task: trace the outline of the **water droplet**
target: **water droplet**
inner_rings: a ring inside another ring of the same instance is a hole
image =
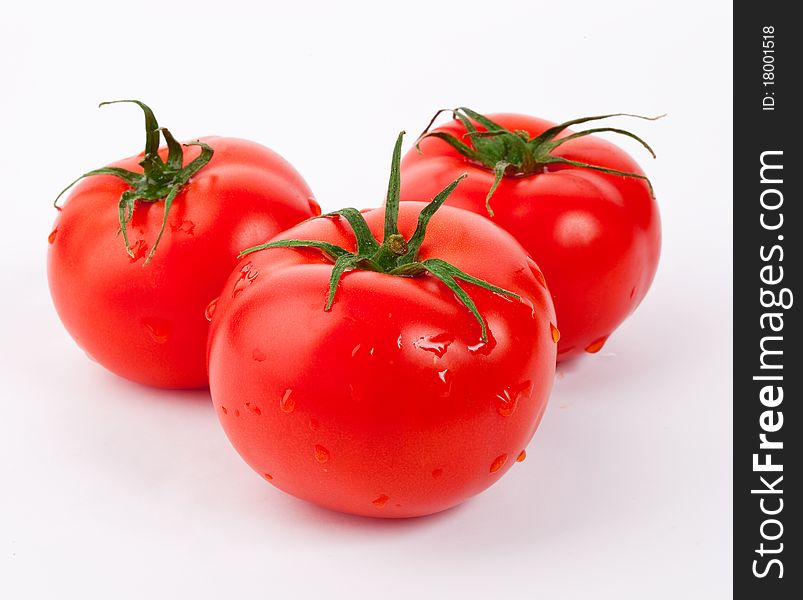
[[[330,454],[328,450],[324,447],[320,445],[315,445],[314,450],[314,455],[316,460],[320,463],[324,463],[328,462],[330,458]]]
[[[542,272],[536,263],[529,257],[527,257],[527,263],[530,270],[533,275],[539,284],[546,289],[547,287],[546,281],[544,276]]]
[[[608,338],[607,334],[606,336],[603,336],[592,342],[587,346],[586,345],[585,351],[589,353],[597,353],[602,349]]]
[[[432,471],[432,477],[436,479],[441,477],[443,474],[443,469],[441,468],[437,468]]]
[[[271,474],[265,473],[264,472],[263,477],[264,479],[268,481],[272,481],[273,480],[273,476]]]
[[[262,414],[260,408],[256,405],[252,403],[248,402],[243,405],[253,414],[258,416]]]
[[[469,352],[476,354],[487,355],[497,346],[497,342],[490,329],[487,332],[487,342],[480,341],[473,345],[469,345],[468,348]]]
[[[631,300],[634,296],[636,291],[636,287],[633,287],[630,292],[629,297]]]
[[[433,353],[439,358],[443,357],[449,346],[454,341],[453,337],[445,333],[441,333],[430,336],[419,337],[413,344],[416,348]]]
[[[501,392],[496,395],[494,399],[496,406],[497,412],[501,415],[506,417],[512,415],[515,411],[519,402],[523,399],[529,398],[532,392],[532,383],[528,380],[513,386],[505,387]]]
[[[314,198],[308,198],[309,207],[312,212],[314,216],[321,216],[321,207]]]
[[[291,413],[295,410],[296,402],[292,395],[293,393],[292,389],[287,389],[284,393],[280,402],[280,407],[283,412],[287,413]]]
[[[402,340],[402,335],[400,334],[397,339],[396,345],[397,343],[397,348],[401,350],[403,345]]]
[[[522,450],[519,454],[516,459],[516,462],[520,462],[519,463],[523,462],[526,458],[526,451],[524,450]]]
[[[448,369],[446,369],[437,372],[438,376],[440,380],[445,386],[438,395],[442,398],[448,398],[451,394],[453,382],[452,377]]]
[[[361,347],[361,344],[357,344],[352,350],[351,357],[352,355],[352,358],[356,356],[356,355],[359,351]]]
[[[185,233],[189,235],[194,235],[194,230],[195,226],[194,222],[187,220],[182,220],[178,222],[174,222],[171,226],[171,230],[174,232],[181,232]]]
[[[205,313],[205,317],[207,321],[211,322],[212,319],[216,310],[219,298],[215,298],[206,306]]]
[[[521,296],[521,303],[528,307],[530,310],[532,320],[536,318],[536,309],[534,304],[531,300],[524,296]]]
[[[240,416],[240,411],[238,409],[234,409],[233,413],[235,418]]]
[[[221,410],[224,415],[227,415],[228,413],[228,411],[226,407],[225,406],[221,406]]]
[[[388,319],[392,319],[392,314],[390,311],[388,314]]]
[[[256,361],[261,362],[265,360],[266,358],[266,354],[262,351],[259,349],[255,348],[252,352],[252,358]]]
[[[155,318],[146,318],[142,320],[142,324],[148,333],[152,340],[159,344],[163,344],[168,341],[169,329],[170,329],[169,322],[163,319]]]
[[[554,343],[558,343],[558,342],[560,338],[560,333],[556,326],[554,324],[550,323],[550,331],[552,339]]]
[[[494,459],[494,460],[491,464],[490,468],[490,472],[493,473],[499,471],[506,462],[508,457],[507,454],[502,454]]]
[[[49,244],[53,244],[56,238],[58,231],[58,227],[57,227],[52,230],[52,231],[48,236],[47,240]]]
[[[234,285],[232,293],[232,297],[236,297],[256,279],[259,274],[258,269],[254,268],[252,262],[248,261],[240,270],[240,274]]]
[[[388,495],[382,494],[372,501],[372,504],[380,508],[385,506],[385,505],[389,499]]]
[[[518,399],[518,395],[511,395],[509,389],[504,388],[501,393],[497,394],[495,398],[497,402],[497,412],[503,416],[509,416],[513,414],[517,407]]]
[[[148,254],[149,249],[147,243],[143,239],[139,239],[131,246],[131,250],[133,255],[129,257],[131,263],[135,262],[140,259],[144,259]]]
[[[375,348],[373,347],[372,346],[369,350],[369,356],[373,357],[375,352]]]

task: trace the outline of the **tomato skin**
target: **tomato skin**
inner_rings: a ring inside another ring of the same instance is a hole
[[[89,356],[111,371],[134,382],[165,388],[194,388],[208,385],[205,360],[208,323],[204,315],[207,304],[217,295],[243,249],[262,242],[293,225],[320,212],[306,183],[287,161],[269,149],[247,140],[218,137],[201,138],[216,151],[209,162],[174,199],[165,233],[149,265],[142,266],[162,223],[164,202],[149,203],[138,200],[127,232],[136,258],[128,257],[119,231],[118,201],[127,184],[110,175],[87,177],[75,187],[57,217],[48,249],[48,279],[55,307],[66,329]],[[139,155],[113,164],[140,173]],[[185,165],[199,154],[198,147],[185,148]]]
[[[483,346],[478,322],[443,284],[431,276],[407,278],[362,271],[347,272],[342,279],[330,312],[323,311],[333,264],[317,250],[274,248],[245,256],[224,287],[212,319],[209,348],[210,387],[215,408],[230,441],[250,466],[283,491],[331,509],[367,516],[410,517],[442,511],[489,487],[509,468],[532,437],[544,411],[554,375],[556,347],[551,334],[554,312],[548,291],[538,282],[535,265],[510,235],[470,212],[444,207],[432,218],[419,258],[443,258],[468,273],[523,296],[519,302],[464,283],[486,321],[492,338]],[[354,250],[354,236],[340,220],[315,219],[283,233],[278,239],[321,239]],[[407,239],[412,234],[422,203],[401,203],[399,230]],[[363,213],[374,235],[381,240],[384,209]]]
[[[646,181],[558,164],[548,172],[518,177],[504,177],[492,198],[493,221],[511,233],[526,249],[542,268],[554,300],[561,336],[558,348],[558,360],[600,349],[607,338],[642,301],[654,278],[660,254],[661,230],[658,208]],[[461,173],[469,175],[448,199],[446,203],[489,217],[484,201],[495,177],[491,171],[466,159],[444,141],[427,137],[420,144],[421,153],[411,149],[402,161],[402,201],[428,198]],[[567,142],[554,151],[554,155],[622,171],[644,174],[637,163],[618,147],[598,137],[586,136]],[[511,131],[524,130],[534,137],[555,124],[544,120],[519,114],[494,114],[487,117]],[[437,129],[461,137],[466,130],[457,120]],[[572,132],[567,130],[559,138]]]

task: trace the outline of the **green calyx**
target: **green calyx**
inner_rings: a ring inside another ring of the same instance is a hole
[[[153,202],[164,200],[163,218],[160,230],[143,265],[147,265],[153,256],[165,230],[170,209],[175,198],[192,177],[211,160],[214,150],[208,145],[199,141],[183,144],[183,146],[200,146],[201,154],[187,165],[183,165],[184,158],[182,146],[166,128],[160,128],[152,110],[142,102],[135,100],[119,100],[102,103],[98,106],[119,103],[134,103],[142,109],[145,117],[146,143],[143,157],[139,163],[144,172],[139,173],[116,167],[106,167],[87,172],[68,185],[56,198],[54,205],[58,208],[58,201],[64,193],[83,178],[96,175],[111,175],[121,179],[130,186],[120,197],[118,207],[120,229],[128,255],[135,258],[128,239],[127,226],[132,218],[136,201]],[[163,161],[159,154],[160,134],[164,136],[168,151],[167,161]]]
[[[520,299],[518,295],[470,275],[448,262],[437,258],[418,260],[418,253],[426,235],[426,229],[431,219],[465,175],[460,176],[443,190],[420,212],[416,229],[410,239],[405,239],[398,230],[400,187],[400,167],[401,149],[404,131],[397,138],[393,154],[385,211],[384,234],[382,243],[374,238],[362,214],[356,208],[347,208],[313,218],[344,218],[354,232],[357,244],[356,252],[350,252],[339,246],[322,241],[290,239],[267,243],[244,250],[240,257],[259,250],[282,247],[304,247],[318,249],[331,258],[334,264],[330,278],[328,295],[324,310],[329,311],[332,306],[339,282],[346,271],[358,270],[369,271],[404,277],[415,277],[430,274],[444,283],[471,312],[481,327],[481,338],[484,343],[488,341],[487,325],[469,294],[459,285],[458,281],[472,284],[498,294]]]
[[[600,127],[578,132],[556,139],[558,135],[571,126],[593,121],[622,116],[655,121],[663,116],[651,117],[619,113],[580,118],[568,121],[554,126],[535,137],[530,137],[527,131],[510,131],[485,116],[465,107],[439,110],[419,137],[415,147],[420,151],[420,141],[428,137],[435,137],[448,143],[463,156],[493,171],[496,176],[486,198],[486,207],[490,216],[494,216],[490,200],[504,176],[525,176],[543,172],[552,164],[564,164],[610,174],[638,178],[646,181],[654,198],[654,193],[650,180],[644,175],[612,169],[552,155],[553,151],[567,141],[595,133],[607,132],[620,134],[636,140],[655,158],[655,153],[643,139],[626,130],[609,127]],[[467,132],[462,136],[467,142],[447,132],[429,130],[442,112],[452,112],[453,116],[462,123]],[[478,130],[475,123],[485,129]]]

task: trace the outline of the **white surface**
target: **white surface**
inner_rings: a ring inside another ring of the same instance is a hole
[[[2,207],[0,222],[0,313],[5,317],[0,352],[0,598],[376,598],[717,599],[731,596],[731,152],[731,3],[529,2],[377,2],[360,9],[348,2],[290,3],[193,2],[60,4],[13,3],[0,20]],[[518,111],[559,119],[621,110],[670,116],[657,123],[630,122],[659,152],[655,162],[627,140],[616,140],[640,158],[656,186],[664,222],[665,245],[658,277],[645,302],[600,354],[561,368],[550,406],[525,461],[490,490],[457,509],[433,517],[393,522],[356,518],[312,508],[269,487],[238,458],[221,432],[206,393],[171,393],[142,388],[118,379],[89,361],[63,330],[50,304],[43,267],[54,194],[77,174],[142,148],[142,117],[133,106],[95,108],[99,100],[143,98],[180,139],[215,133],[253,138],[281,152],[304,174],[324,208],[377,205],[383,196],[392,144],[400,127],[417,134],[436,108],[461,104],[483,111]]]

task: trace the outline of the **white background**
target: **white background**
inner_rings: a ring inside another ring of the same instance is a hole
[[[732,100],[731,7],[728,2],[397,2],[244,3],[206,2],[11,3],[0,19],[1,202],[0,239],[2,342],[0,349],[0,598],[371,598],[720,599],[731,595]],[[142,149],[142,116],[133,105],[96,108],[98,101],[133,97],[146,101],[181,140],[215,133],[251,138],[278,150],[304,174],[324,208],[378,206],[383,196],[392,144],[400,128],[417,134],[436,108],[467,105],[483,112],[519,111],[557,120],[608,112],[669,113],[662,122],[626,122],[659,152],[654,162],[629,140],[617,139],[648,169],[661,205],[665,239],[659,274],[642,307],[614,335],[601,353],[560,368],[550,407],[524,461],[484,494],[445,514],[405,521],[369,520],[321,510],[279,493],[248,468],[229,446],[204,392],[172,393],[148,389],[118,379],[87,359],[62,329],[49,300],[44,265],[54,195],[78,174]]]

